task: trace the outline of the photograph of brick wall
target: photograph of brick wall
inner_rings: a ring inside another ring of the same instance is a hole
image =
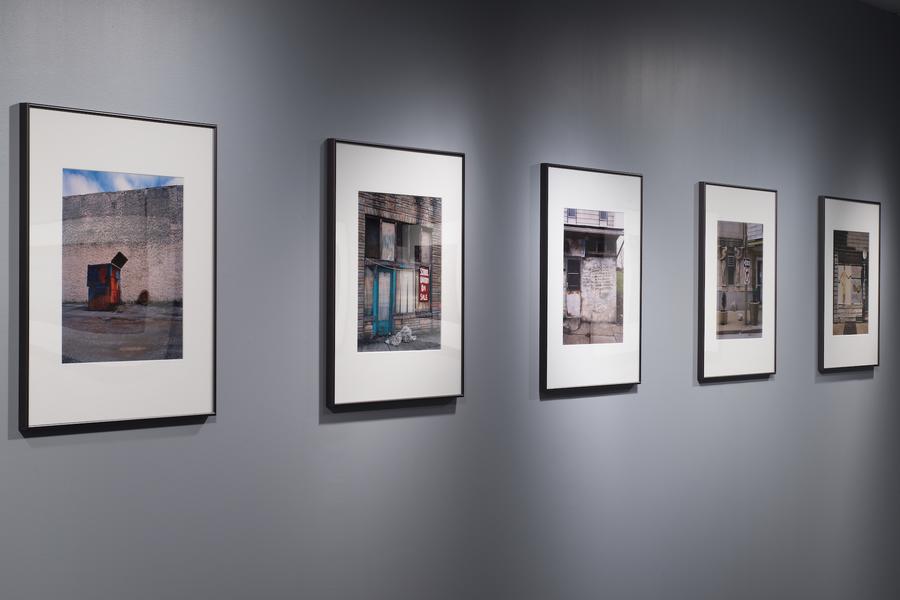
[[[65,169],[63,173],[62,224],[62,359],[63,363],[175,359],[182,358],[183,250],[183,179],[176,177]]]
[[[358,228],[358,351],[426,350],[440,348],[441,296],[441,198],[369,192],[359,192]]]
[[[567,208],[563,212],[564,243],[563,260],[564,280],[563,345],[580,344],[621,343],[623,339],[623,318],[624,264],[624,213],[620,212]]]
[[[718,221],[717,326],[717,338],[756,338],[762,336],[763,236],[763,224],[726,221]]]
[[[833,335],[845,335],[868,334],[869,233],[865,232],[834,230],[833,250],[834,254],[833,269]]]

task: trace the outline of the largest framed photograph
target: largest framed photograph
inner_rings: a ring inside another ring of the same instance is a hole
[[[873,202],[824,196],[819,199],[819,313],[820,329],[818,355],[820,371],[824,373],[844,370],[871,369],[879,364],[880,298],[880,236],[881,204]]]
[[[396,147],[331,139],[327,141],[329,170],[328,183],[329,200],[327,377],[327,404],[331,410],[372,408],[393,402],[428,403],[448,401],[463,395],[463,253],[464,155],[459,153]]]
[[[541,320],[540,381],[542,394],[586,394],[621,386],[628,387],[640,383],[642,247],[642,175],[550,164],[541,164]]]
[[[197,422],[215,413],[215,256],[216,126],[22,103],[19,108],[20,178],[19,426],[24,435]]]
[[[776,280],[777,194],[776,190],[700,182],[698,359],[697,372],[699,382],[765,378],[775,373],[776,357]]]

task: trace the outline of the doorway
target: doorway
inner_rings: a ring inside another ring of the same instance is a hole
[[[393,310],[395,298],[395,274],[394,270],[382,267],[376,267],[374,282],[373,325],[373,335],[390,335],[393,331]]]

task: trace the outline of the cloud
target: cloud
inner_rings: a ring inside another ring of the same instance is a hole
[[[64,182],[64,196],[77,195],[101,192],[114,192],[177,185],[183,185],[183,178],[175,177],[115,172],[68,169],[64,169],[63,174]]]
[[[135,189],[143,186],[136,185],[136,177],[129,174],[120,173],[116,173],[112,175],[110,182],[111,186],[111,191],[119,191]]]
[[[81,195],[95,193],[103,191],[99,184],[94,180],[79,173],[64,172],[63,191],[63,196]]]
[[[108,173],[109,177],[109,189],[116,191],[150,188],[181,184],[181,178],[167,177],[162,176],[120,173]]]

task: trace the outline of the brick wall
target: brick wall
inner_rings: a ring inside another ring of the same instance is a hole
[[[108,263],[117,252],[122,252],[129,260],[122,270],[122,282],[123,302],[133,302],[143,290],[148,290],[151,301],[182,300],[183,291],[183,185],[114,192],[105,192],[64,197],[62,201],[63,224],[62,271],[62,302],[87,302],[88,293],[86,283],[87,265]]]

